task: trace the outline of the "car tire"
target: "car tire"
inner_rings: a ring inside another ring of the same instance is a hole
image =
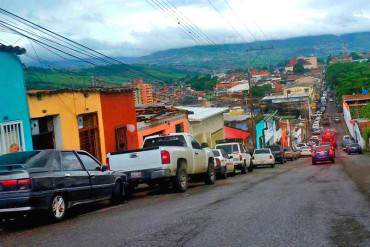
[[[247,168],[246,161],[244,161],[243,166],[241,168],[241,174],[246,174],[247,172]]]
[[[271,168],[274,168],[275,166],[275,164],[271,164]]]
[[[186,191],[188,186],[188,177],[186,169],[186,164],[185,164],[182,162],[178,167],[175,178],[174,179],[174,188],[176,192],[178,192],[182,193]]]
[[[60,221],[64,219],[67,213],[67,201],[65,196],[61,194],[55,194],[52,198],[49,207],[49,215],[53,221]]]
[[[215,177],[216,177],[215,173],[214,164],[212,160],[211,162],[209,162],[206,174],[205,175],[205,184],[209,185],[213,185],[215,182]]]
[[[220,177],[223,179],[227,179],[228,175],[227,174],[227,168],[226,166],[223,172],[222,172]]]
[[[331,163],[335,163],[335,160],[334,157],[331,161]]]
[[[250,166],[248,168],[248,172],[253,172],[254,168],[254,166],[252,160],[250,160]]]
[[[123,190],[123,186],[121,182],[119,181],[117,181],[114,186],[113,189],[111,198],[111,202],[114,204],[117,204],[121,202],[123,198],[122,194]]]

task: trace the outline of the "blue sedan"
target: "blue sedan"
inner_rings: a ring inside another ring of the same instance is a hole
[[[361,146],[357,143],[355,143],[348,145],[346,148],[347,155],[348,153],[349,155],[355,153],[362,154],[362,150]]]

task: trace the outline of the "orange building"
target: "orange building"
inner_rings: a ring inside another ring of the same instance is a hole
[[[289,120],[280,120],[279,125],[281,129],[282,133],[281,138],[281,145],[282,147],[286,147],[290,146],[290,124]]]
[[[138,137],[138,143],[141,148],[144,140],[147,136],[163,134],[178,133],[183,133],[181,132],[189,133],[189,129],[188,112],[185,110],[180,110],[172,107],[158,106],[145,106],[141,107],[137,107],[136,110],[137,125]]]
[[[133,85],[137,88],[136,103],[136,104],[141,105],[150,105],[154,103],[153,94],[153,89],[151,84],[146,83],[145,84],[143,79],[135,79],[133,83]]]

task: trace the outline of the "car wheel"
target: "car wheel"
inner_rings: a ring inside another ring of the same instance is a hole
[[[331,163],[335,163],[335,160],[334,157],[331,161]]]
[[[52,219],[56,221],[60,221],[65,218],[67,211],[67,204],[66,200],[64,196],[60,194],[57,194],[53,196],[49,207],[49,214]]]
[[[207,185],[211,185],[215,183],[215,173],[214,166],[213,162],[209,162],[207,170],[205,177],[205,182]]]
[[[241,174],[246,174],[247,172],[246,160],[245,162],[244,160],[243,166],[241,168]]]
[[[177,192],[184,192],[187,190],[188,182],[188,177],[186,169],[186,165],[183,163],[181,163],[178,168],[176,174],[174,181],[174,187]]]
[[[251,159],[250,162],[250,166],[248,168],[248,172],[253,172],[254,168],[254,165]]]
[[[223,179],[227,179],[228,175],[227,177],[227,168],[226,166],[224,170],[221,174],[221,178]]]
[[[123,198],[122,193],[123,187],[120,181],[117,181],[114,186],[113,189],[112,193],[111,202],[114,204],[118,204]]]
[[[275,164],[271,164],[271,168],[274,168],[275,166]]]

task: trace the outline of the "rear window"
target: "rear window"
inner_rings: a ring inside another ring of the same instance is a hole
[[[358,147],[360,145],[358,144],[354,143],[356,144],[352,144],[349,146],[354,147]]]
[[[270,150],[268,149],[256,149],[255,152],[255,154],[270,154]]]
[[[11,153],[3,155],[0,156],[0,165],[19,164],[25,164],[31,162],[34,157],[35,159],[40,152],[41,151],[27,151],[25,152]]]
[[[163,137],[153,138],[145,140],[143,147],[143,148],[147,148],[165,146],[169,146],[186,147],[186,142],[184,137],[182,136],[165,136]]]
[[[219,157],[220,155],[219,151],[215,150],[213,150],[213,153],[215,157]]]
[[[237,144],[231,144],[229,145],[224,145],[216,146],[216,148],[222,150],[227,154],[231,154],[235,152],[239,152],[239,149]]]
[[[280,146],[270,146],[270,149],[273,151],[280,151]]]

